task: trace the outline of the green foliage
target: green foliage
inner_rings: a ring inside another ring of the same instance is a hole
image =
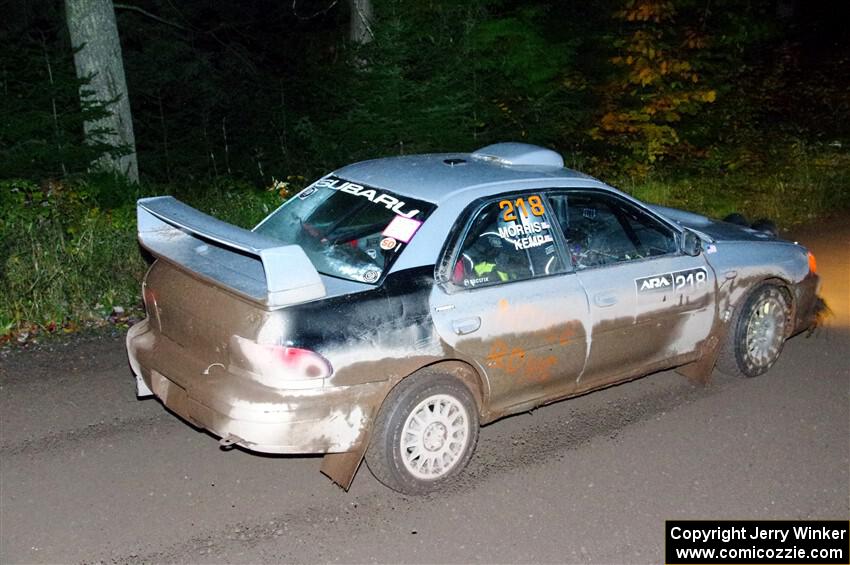
[[[102,319],[112,305],[130,307],[138,302],[138,280],[145,266],[135,242],[134,201],[142,195],[171,194],[226,221],[249,227],[304,184],[334,168],[357,160],[403,153],[468,150],[499,141],[526,141],[559,149],[569,166],[589,172],[649,200],[721,216],[737,210],[751,217],[769,216],[786,225],[850,205],[847,184],[850,108],[850,48],[829,41],[847,18],[815,3],[798,3],[794,20],[781,20],[773,0],[604,0],[599,2],[506,0],[374,0],[373,41],[357,46],[348,41],[348,3],[298,3],[147,0],[144,8],[160,20],[121,8],[117,13],[142,177],[142,186],[130,186],[112,176],[86,173],[89,164],[105,147],[83,144],[82,122],[102,116],[109,106],[80,102],[61,2],[13,3],[0,24],[0,41],[16,48],[0,51],[0,279],[0,330],[31,322],[47,325],[65,320]]]
[[[314,152],[337,163],[377,156],[468,147],[473,143],[475,131],[476,84],[473,67],[464,62],[470,58],[471,46],[468,29],[480,16],[480,3],[435,2],[425,10],[404,1],[388,0],[376,3],[375,38],[367,45],[349,47],[333,70],[334,80],[326,86],[320,84],[317,93],[326,104],[301,124]]]
[[[119,155],[126,151],[93,139],[83,143],[83,122],[97,120],[108,114],[110,104],[94,100],[89,96],[80,97],[80,88],[85,95],[87,82],[76,79],[70,50],[57,48],[55,40],[51,42],[43,35],[37,39],[21,34],[0,33],[0,43],[15,44],[15,49],[0,49],[0,89],[4,93],[0,98],[0,178],[48,178],[86,171],[92,161],[104,153]]]
[[[706,86],[704,78],[699,71],[700,53],[708,46],[708,37],[687,22],[687,14],[677,8],[676,3],[664,0],[625,0],[613,16],[624,24],[626,32],[612,41],[618,53],[610,61],[621,70],[604,88],[605,110],[599,125],[590,131],[594,138],[627,150],[631,158],[627,160],[631,173],[640,176],[645,175],[656,161],[684,148],[678,124],[687,117],[697,114],[703,105],[716,101],[716,91]]]
[[[67,321],[77,322],[103,320],[117,305],[126,311],[140,308],[139,282],[147,266],[136,241],[135,202],[126,197],[117,200],[116,191],[121,188],[111,175],[94,175],[65,182],[49,181],[40,185],[24,180],[0,180],[0,285],[5,290],[0,295],[0,331],[1,335],[10,329],[34,323],[42,327],[61,327]],[[222,179],[204,187],[148,186],[144,195],[178,193],[190,204],[227,221],[250,228],[292,193],[277,185],[270,191],[260,191],[243,182]],[[294,190],[303,179],[293,178]],[[101,207],[105,202],[114,202],[115,206]]]
[[[716,218],[721,218],[733,212],[740,212],[750,219],[771,218],[783,229],[850,208],[850,191],[845,189],[850,181],[850,153],[828,145],[807,146],[801,143],[795,143],[773,153],[770,157],[771,161],[763,168],[744,168],[731,172],[709,176],[683,173],[655,175],[639,180],[629,177],[622,178],[618,186],[639,198],[651,202],[695,211]]]
[[[68,317],[78,320],[97,317],[96,304],[131,306],[138,302],[137,280],[143,272],[144,265],[132,235],[135,223],[134,208],[128,204],[120,208],[105,210],[97,207],[93,199],[77,186],[54,182],[38,185],[25,181],[2,181],[0,185],[0,213],[3,217],[0,232],[3,243],[0,270],[0,281],[5,291],[0,297],[0,319],[13,322],[60,323]]]
[[[375,0],[374,40],[363,46],[346,45],[343,52],[323,74],[327,79],[310,80],[311,95],[322,103],[295,121],[289,137],[299,139],[316,160],[332,166],[381,155],[472,149],[504,139],[529,140],[544,144],[555,144],[570,125],[578,123],[586,112],[575,92],[562,86],[574,69],[576,41],[561,33],[548,33],[546,9],[507,6],[493,1],[462,2],[443,0],[423,4],[394,0]]]
[[[541,7],[523,9],[500,16],[492,16],[476,26],[472,33],[474,50],[472,60],[481,84],[479,95],[482,99],[479,123],[482,132],[492,141],[507,139],[534,140],[537,144],[552,145],[562,142],[565,132],[572,130],[588,114],[581,92],[569,81],[576,76],[576,61],[578,54],[578,40],[561,30],[551,33],[543,23],[552,15]]]

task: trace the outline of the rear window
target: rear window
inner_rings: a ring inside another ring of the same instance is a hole
[[[288,201],[258,225],[255,231],[277,239],[286,244],[297,244],[301,246],[319,272],[331,276],[372,284],[376,283],[391,266],[395,259],[412,239],[421,225],[436,207],[429,203],[335,177],[327,177],[316,182]]]

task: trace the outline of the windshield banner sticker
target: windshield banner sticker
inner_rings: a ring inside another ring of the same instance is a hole
[[[397,215],[387,226],[382,233],[383,236],[407,243],[411,240],[413,236],[422,224],[422,222],[410,218],[403,215]]]
[[[421,212],[418,209],[403,211],[406,203],[392,196],[358,184],[331,177],[332,178],[321,179],[315,182],[312,186],[320,188],[328,188],[339,191],[366,198],[371,202],[378,204],[382,204],[389,210],[391,210],[401,217],[412,218]]]
[[[705,268],[696,268],[668,273],[664,273],[642,278],[635,279],[636,289],[638,293],[648,293],[674,291],[677,292],[689,292],[693,290],[704,286],[707,280],[707,272]]]

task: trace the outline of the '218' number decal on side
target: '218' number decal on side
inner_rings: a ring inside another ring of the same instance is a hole
[[[705,283],[707,279],[707,274],[706,270],[702,268],[687,270],[673,273],[674,282],[676,291],[687,290],[702,287]]]
[[[688,291],[702,287],[707,281],[707,271],[703,268],[697,268],[669,273],[664,273],[642,278],[635,279],[636,289],[639,293],[654,292],[660,292],[672,290],[677,292]]]

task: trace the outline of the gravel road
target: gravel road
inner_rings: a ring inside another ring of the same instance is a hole
[[[766,376],[745,380],[716,374],[708,386],[694,385],[674,372],[664,372],[497,422],[482,429],[480,446],[462,482],[449,491],[422,498],[405,497],[381,487],[363,466],[348,494],[319,474],[320,457],[259,456],[238,450],[220,451],[215,439],[184,424],[154,400],[137,401],[121,338],[81,339],[35,351],[5,352],[0,359],[0,563],[93,562],[186,562],[209,563],[306,562],[461,562],[662,563],[664,520],[680,518],[850,519],[850,223],[840,219],[794,234],[815,251],[833,316],[817,335],[790,340],[780,361]]]

